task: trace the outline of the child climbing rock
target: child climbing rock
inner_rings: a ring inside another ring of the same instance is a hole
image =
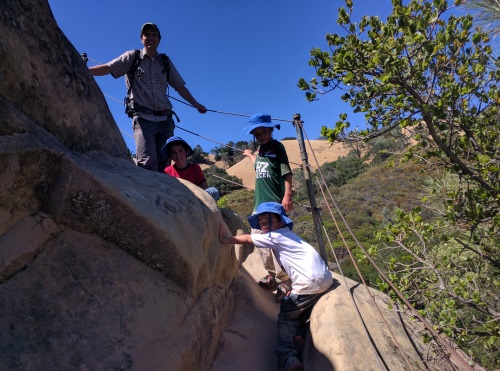
[[[316,250],[309,244],[292,232],[293,222],[288,217],[282,205],[275,202],[266,202],[260,204],[253,215],[248,218],[250,226],[263,232],[259,234],[248,234],[236,236],[226,236],[225,227],[221,224],[219,228],[219,234],[220,242],[226,244],[252,244],[259,249],[264,248],[272,249],[277,259],[291,279],[291,292],[282,299],[278,319],[278,336],[275,351],[278,357],[281,370],[288,371],[299,371],[303,369],[299,354],[303,347],[304,325],[314,305],[318,300],[333,284],[333,278],[326,265]]]

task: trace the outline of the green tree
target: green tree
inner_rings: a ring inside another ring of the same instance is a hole
[[[235,156],[235,152],[240,152],[235,150],[235,144],[233,141],[229,141],[227,144],[219,147],[214,147],[210,152],[214,155],[215,161],[223,161],[224,167],[228,168],[236,163]]]
[[[423,1],[411,0],[406,7],[399,0],[393,0],[393,10],[385,22],[374,16],[363,16],[358,24],[352,19],[353,1],[346,0],[346,7],[340,8],[337,21],[344,30],[343,34],[327,34],[326,39],[330,50],[312,49],[309,64],[315,68],[317,75],[308,82],[300,78],[299,87],[306,91],[306,98],[312,101],[333,90],[344,89],[343,99],[357,112],[364,112],[368,129],[357,134],[349,133],[347,114],[342,113],[334,128],[323,127],[321,134],[332,140],[372,140],[399,128],[411,132],[416,143],[407,150],[405,155],[446,171],[457,179],[457,185],[438,197],[444,211],[433,219],[425,220],[419,207],[410,212],[399,211],[391,224],[378,236],[389,247],[397,246],[403,253],[391,261],[391,278],[433,323],[438,330],[444,332],[488,367],[499,368],[500,308],[500,170],[500,104],[498,59],[493,57],[488,35],[480,29],[472,29],[473,19],[471,15],[444,17],[449,9],[446,0]],[[497,356],[483,356],[481,348]]]
[[[238,149],[238,151],[234,151],[234,158],[233,158],[236,163],[244,159],[246,157],[243,155],[243,151],[247,149],[253,149],[252,144],[251,142],[243,141],[239,141],[235,143],[234,148]]]
[[[321,167],[321,173],[327,185],[339,187],[345,184],[350,180],[356,177],[363,172],[366,167],[363,161],[353,154],[353,151],[347,156],[343,157],[339,157],[336,161],[324,163]],[[315,193],[319,192],[315,187]]]
[[[380,163],[385,161],[394,155],[403,153],[410,143],[408,136],[402,133],[399,127],[381,137],[366,142],[362,142],[361,153],[362,154],[361,158],[365,161],[375,164]],[[359,140],[353,143],[360,143]]]
[[[332,186],[339,187],[345,184],[350,180],[356,177],[364,171],[366,167],[365,163],[351,151],[346,157],[339,157],[336,161],[324,163],[324,164],[320,166],[321,181],[326,183],[329,187]],[[298,200],[305,200],[308,198],[308,194],[305,182],[303,170],[299,168],[293,170],[294,186],[294,194]],[[319,191],[316,180],[313,179],[312,185],[315,195],[318,195]]]
[[[224,147],[215,146],[217,147],[212,148],[210,152],[213,156],[214,154],[214,160],[216,161],[220,161],[221,159],[221,149]]]
[[[198,164],[201,164],[206,162],[206,157],[208,154],[208,153],[203,151],[202,147],[200,145],[196,145],[193,149],[194,153],[193,154],[190,158],[190,162]]]
[[[213,165],[204,170],[205,177],[209,185],[217,188],[221,194],[221,196],[229,193],[235,190],[242,188],[242,180],[234,176],[229,175],[225,170]]]

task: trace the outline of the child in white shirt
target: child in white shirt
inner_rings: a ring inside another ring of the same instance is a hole
[[[292,289],[290,294],[281,300],[278,322],[278,337],[275,351],[279,359],[281,370],[290,371],[299,371],[304,369],[299,359],[298,343],[303,344],[303,339],[297,339],[301,335],[299,332],[317,300],[332,286],[333,280],[327,266],[318,253],[313,247],[291,231],[293,223],[288,217],[282,205],[275,202],[264,202],[257,207],[256,213],[249,217],[248,220],[252,228],[261,230],[262,234],[248,234],[236,236],[225,236],[225,229],[221,224],[219,234],[221,243],[230,244],[253,244],[258,248],[270,248],[292,281]]]

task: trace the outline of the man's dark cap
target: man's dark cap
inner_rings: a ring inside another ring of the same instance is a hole
[[[152,29],[157,32],[159,38],[161,38],[160,30],[159,29],[157,25],[153,23],[145,23],[141,28],[140,35],[142,36],[145,30],[148,29]]]

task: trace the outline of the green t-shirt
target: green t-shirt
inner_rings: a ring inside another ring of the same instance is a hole
[[[254,200],[254,211],[261,202],[276,202],[281,203],[284,196],[285,187],[284,176],[291,172],[286,151],[282,143],[273,139],[269,144],[259,146],[258,152],[254,166],[256,172],[256,176]]]

